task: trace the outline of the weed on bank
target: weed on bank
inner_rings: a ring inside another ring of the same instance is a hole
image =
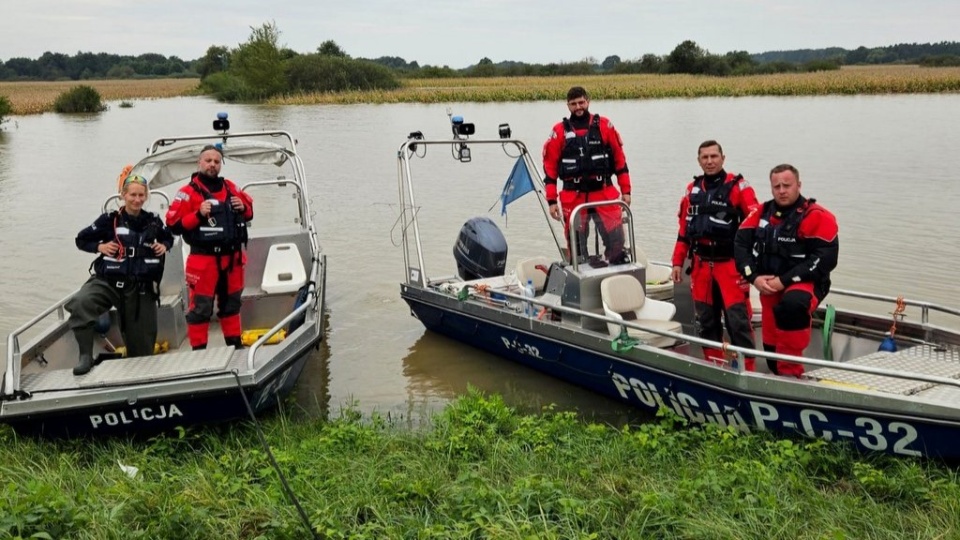
[[[960,481],[955,469],[940,463],[855,453],[839,445],[804,439],[776,439],[764,434],[744,434],[713,426],[695,427],[667,414],[645,424],[620,428],[583,422],[575,413],[550,410],[534,415],[519,414],[497,397],[470,392],[435,417],[430,428],[414,431],[348,411],[333,421],[295,420],[278,414],[263,423],[266,438],[285,479],[302,508],[315,537],[336,539],[413,538],[419,539],[476,538],[811,538],[946,538],[960,536]],[[144,441],[50,441],[21,438],[5,428],[0,434],[5,456],[0,465],[0,538],[88,538],[105,539],[310,538],[311,533],[287,497],[252,424],[176,432]]]

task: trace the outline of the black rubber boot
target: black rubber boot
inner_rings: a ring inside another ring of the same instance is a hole
[[[75,338],[77,341],[79,349],[79,358],[78,365],[73,368],[73,373],[76,377],[87,373],[92,369],[94,362],[92,354],[95,331],[93,328],[74,329]]]
[[[766,362],[771,373],[779,376],[779,372],[777,368],[777,360],[767,359]],[[776,346],[763,343],[763,350],[766,352],[776,352]]]
[[[237,350],[245,349],[240,337],[228,337],[224,339],[227,346],[233,346]]]

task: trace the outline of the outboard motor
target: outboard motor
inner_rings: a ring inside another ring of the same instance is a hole
[[[507,244],[503,235],[497,226],[490,218],[480,216],[472,218],[465,223],[461,229],[456,243],[453,250],[459,276],[465,280],[471,280],[504,275],[507,256]]]

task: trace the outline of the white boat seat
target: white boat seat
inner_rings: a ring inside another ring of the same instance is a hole
[[[535,290],[538,294],[542,293],[546,284],[547,272],[536,267],[539,266],[547,270],[551,267],[552,261],[546,257],[539,256],[523,259],[517,262],[516,274],[520,287],[526,285],[528,279],[532,280]]]
[[[677,310],[674,304],[649,298],[645,294],[641,284],[634,276],[622,274],[605,278],[600,285],[602,303],[605,315],[618,320],[631,322],[656,330],[682,333],[682,324],[672,320]],[[641,340],[650,346],[659,347],[669,347],[677,344],[674,338],[627,327],[628,335]],[[615,323],[607,322],[608,330],[612,338],[620,335],[622,327]]]
[[[297,246],[293,243],[280,243],[271,245],[266,258],[261,285],[261,289],[268,294],[290,293],[295,292],[306,283],[306,271]]]
[[[645,286],[646,294],[649,297],[660,300],[672,299],[674,295],[674,285],[671,279],[671,268],[665,266],[650,264],[649,260],[645,252],[638,245],[635,249],[637,260],[636,262],[644,266],[646,270],[646,282]]]

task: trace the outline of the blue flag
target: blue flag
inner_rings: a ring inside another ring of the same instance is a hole
[[[522,155],[517,160],[509,176],[501,194],[502,209],[501,216],[506,215],[506,206],[523,195],[534,190],[533,182],[525,165]]]

